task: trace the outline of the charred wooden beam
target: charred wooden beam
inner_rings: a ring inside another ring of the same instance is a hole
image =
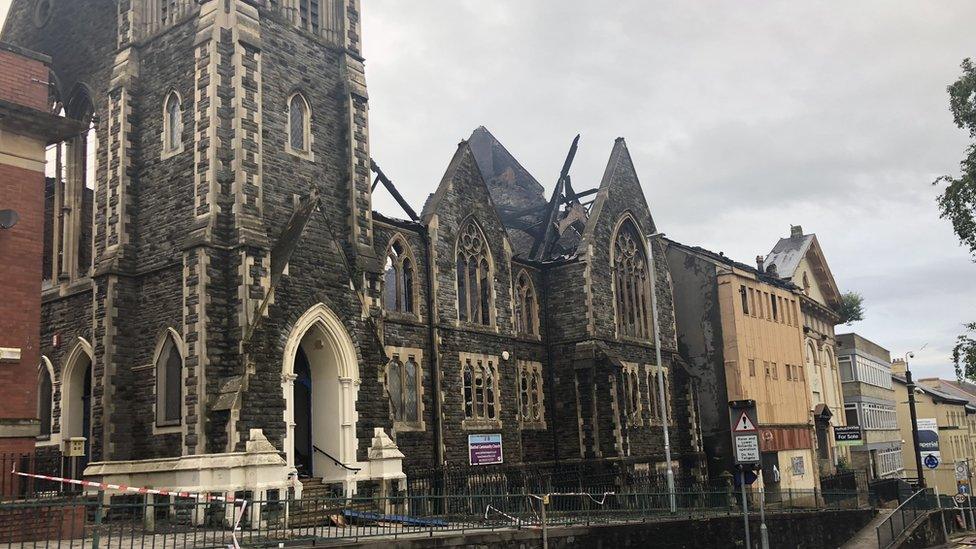
[[[376,175],[376,180],[373,184],[373,189],[377,188],[376,181],[381,182],[404,211],[409,216],[412,221],[419,221],[419,217],[396,188],[392,182],[383,172],[375,161],[371,158],[371,169]]]
[[[571,145],[549,204],[549,209],[546,216],[544,229],[541,238],[536,239],[530,253],[532,259],[539,261],[544,259],[553,239],[552,235],[556,230],[557,219],[565,187],[569,182],[569,172],[578,149],[580,136],[578,133]]]

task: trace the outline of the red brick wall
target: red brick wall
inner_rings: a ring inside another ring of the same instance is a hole
[[[0,162],[0,209],[13,209],[19,216],[19,221],[13,229],[0,230],[0,278],[3,282],[3,290],[0,296],[0,347],[21,349],[21,361],[0,363],[0,420],[27,420],[37,418],[37,366],[40,360],[39,351],[40,292],[44,226],[44,171],[35,171]],[[18,54],[0,46],[0,99],[33,108],[42,113],[48,113],[48,69],[45,62]],[[0,452],[27,452],[33,449],[33,438],[0,438]]]
[[[21,348],[20,363],[0,363],[0,418],[36,418],[37,366],[39,362],[41,260],[43,249],[44,181],[43,173],[0,164],[0,209],[14,209],[19,215],[19,222],[12,229],[0,230],[0,256],[2,260],[3,296],[0,300],[0,347]],[[8,448],[7,444],[16,441],[0,439],[0,451],[22,451],[22,445]]]
[[[12,102],[47,112],[49,108],[48,103],[48,87],[46,83],[49,77],[49,71],[46,65],[40,61],[24,57],[0,48],[0,99]]]

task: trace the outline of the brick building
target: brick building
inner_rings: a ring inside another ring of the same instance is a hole
[[[37,436],[46,426],[38,419],[38,369],[41,345],[39,324],[41,301],[38,290],[41,286],[45,195],[45,151],[48,144],[57,142],[82,130],[78,124],[50,113],[47,82],[49,57],[0,41],[0,208],[4,213],[0,218],[0,256],[3,266],[3,299],[0,303],[0,452],[19,452],[32,450]]]
[[[49,113],[47,77],[50,58],[0,41],[0,259],[3,287],[0,303],[0,454],[20,454],[33,451],[36,438],[50,426],[37,418],[50,402],[51,385],[39,386],[41,297],[38,290],[41,286],[45,195],[45,146],[80,130],[77,124]],[[10,486],[9,482],[0,482],[0,486]]]
[[[674,461],[689,471],[698,464],[693,389],[675,373],[678,363],[668,270],[663,254],[650,273],[646,237],[656,230],[624,141],[617,140],[599,188],[577,195],[564,177],[551,197],[484,128],[459,145],[439,186],[420,213],[397,220],[372,212],[368,111],[358,0],[88,1],[14,0],[2,37],[51,55],[54,103],[91,130],[66,144],[54,160],[50,212],[70,204],[67,215],[52,215],[42,313],[41,354],[54,390],[50,436],[40,444],[53,454],[68,437],[85,436],[91,461],[85,475],[128,483],[203,489],[301,490],[298,478],[320,478],[351,493],[365,482],[393,481],[428,467],[469,466],[469,434],[500,434],[505,464],[588,463],[650,470],[664,467],[663,421],[671,423]],[[650,276],[656,277],[663,364],[657,365],[650,311]],[[668,380],[664,407],[652,385],[659,370]]]

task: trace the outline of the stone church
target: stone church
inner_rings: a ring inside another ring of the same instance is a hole
[[[670,276],[660,244],[649,236],[657,231],[624,140],[613,143],[603,180],[578,193],[565,171],[551,196],[484,127],[460,143],[435,191],[418,214],[403,200],[404,220],[371,211],[371,192],[395,188],[371,157],[359,0],[14,0],[1,39],[51,56],[51,109],[82,122],[89,130],[48,151],[48,211],[43,293],[38,452],[58,455],[70,440],[85,439],[85,476],[142,485],[201,490],[296,490],[313,478],[352,493],[373,482],[396,481],[430,468],[486,468],[471,452],[471,434],[500,441],[503,466],[586,463],[653,473],[665,469],[664,424],[670,425],[672,462],[683,475],[701,467],[695,396],[677,353]],[[655,334],[651,305],[656,301],[660,331]]]

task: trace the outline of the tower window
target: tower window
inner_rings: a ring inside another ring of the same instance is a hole
[[[172,335],[168,333],[156,359],[156,425],[161,427],[179,425],[182,419],[183,359],[181,352]]]
[[[296,93],[289,98],[288,107],[288,126],[287,130],[288,134],[287,146],[288,152],[299,156],[310,157],[311,145],[310,108],[308,103],[304,96],[300,93]]]
[[[164,118],[163,133],[164,153],[177,153],[182,151],[182,115],[181,100],[178,94],[174,91],[167,96],[164,106]]]

